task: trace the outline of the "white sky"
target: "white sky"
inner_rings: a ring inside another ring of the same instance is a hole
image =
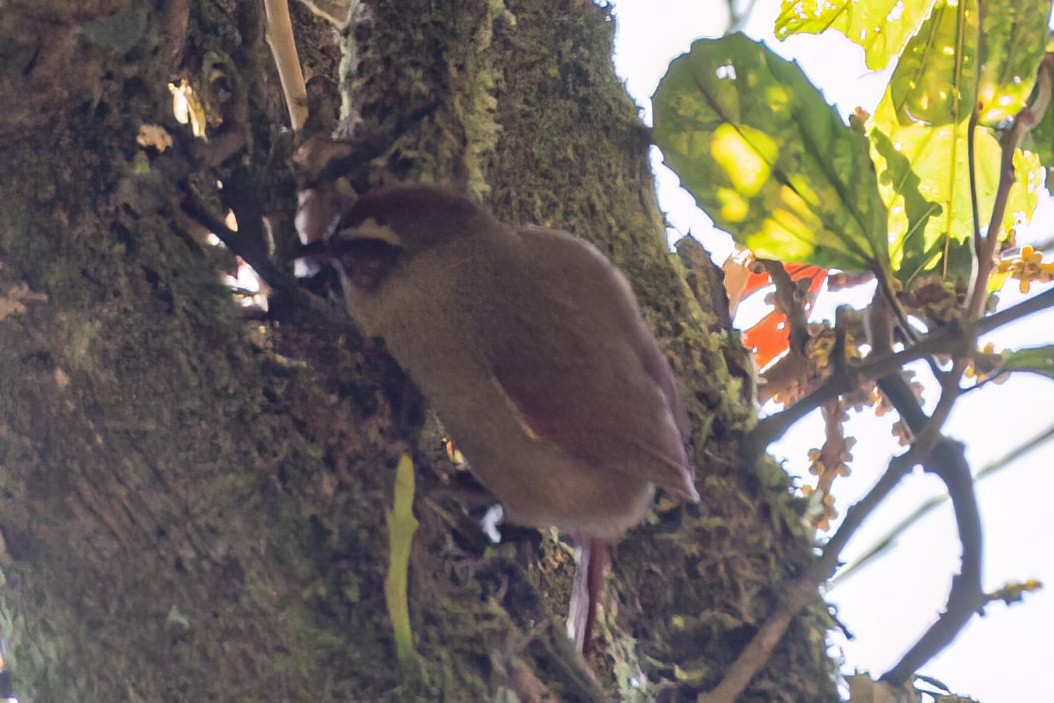
[[[1054,684],[1050,675],[1054,657],[1054,477],[1049,460],[1054,445],[1046,444],[977,486],[985,530],[984,587],[991,592],[1009,581],[1039,578],[1049,589],[1026,596],[1025,602],[1009,607],[996,603],[988,606],[986,618],[974,618],[955,642],[921,671],[944,682],[954,691],[986,703],[1008,703],[1026,700],[1054,701]],[[896,662],[943,608],[952,576],[958,572],[959,548],[950,506],[946,503],[914,526],[889,553],[832,590],[828,598],[838,606],[841,621],[857,636],[853,642],[835,641],[845,655],[844,671],[865,670],[877,675]],[[615,65],[650,122],[650,97],[670,60],[687,51],[695,38],[721,35],[728,21],[724,0],[615,0],[619,27]],[[1053,382],[1033,376],[1016,376],[1003,386],[990,386],[961,398],[945,432],[964,441],[974,472],[1054,424]],[[797,59],[807,74],[844,116],[858,105],[870,110],[877,104],[889,75],[868,72],[860,49],[838,35],[792,37],[782,44],[771,37],[779,0],[759,0],[744,30],[785,57]],[[849,423],[848,433],[857,438],[851,476],[835,482],[836,505],[841,513],[870,488],[898,448],[888,433],[892,420],[865,415]],[[844,551],[845,560],[853,559],[927,498],[944,492],[939,480],[920,471],[908,477]],[[732,247],[728,235],[716,231],[655,154],[659,196],[673,228],[694,233],[720,262]],[[808,478],[806,451],[822,443],[822,424],[816,412],[773,448],[792,474]],[[1000,331],[989,339],[1000,349],[1054,343],[1054,313],[1049,312]],[[1048,238],[1054,226],[1054,216],[1047,215],[1018,241]],[[1021,299],[1012,283],[1002,297],[1006,305]],[[931,387],[926,399],[932,403],[937,395]],[[1050,202],[1040,204],[1047,213],[1054,212]]]

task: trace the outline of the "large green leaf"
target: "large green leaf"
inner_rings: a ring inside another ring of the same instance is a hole
[[[655,142],[662,148],[666,161],[718,226],[731,232],[738,242],[764,257],[855,271],[873,269],[884,272],[888,267],[885,211],[864,137],[848,128],[801,72],[801,68],[778,57],[765,46],[738,34],[715,40],[698,40],[689,52],[672,62],[653,97]]]
[[[960,122],[969,116],[976,101],[981,105],[980,124],[993,125],[1013,116],[1023,107],[1035,82],[1036,72],[1043,55],[1048,33],[1046,19],[1050,12],[1050,0],[995,0],[983,3],[980,18],[975,3],[956,0],[937,0],[930,16],[907,44],[890,82],[891,99],[901,117],[936,126]]]
[[[974,3],[955,0],[937,0],[931,15],[908,43],[890,81],[888,95],[901,121],[934,125],[957,124],[969,117],[974,107],[976,82],[978,19]]]
[[[1038,347],[1026,348],[1005,353],[1001,369],[1005,371],[1022,371],[1036,373],[1054,379],[1054,345],[1047,345]]]
[[[977,40],[980,33],[974,4],[939,0],[930,18],[909,42],[871,122],[870,136],[883,199],[889,208],[890,252],[893,266],[901,280],[908,281],[924,271],[933,271],[950,278],[968,276],[971,263],[971,238],[974,231],[968,151],[969,118],[975,102],[977,80]],[[987,225],[999,179],[1001,149],[993,129],[978,126],[974,136],[976,186],[982,231]],[[1011,191],[1000,237],[1005,235],[1013,225],[1028,221],[1036,204],[1042,179],[1035,154],[1018,151],[1014,159],[1016,181]],[[993,10],[986,17],[1011,17],[1010,13]],[[994,87],[997,80],[981,84]]]
[[[925,271],[934,271],[947,278],[968,277],[970,268],[969,244],[974,230],[971,200],[967,142],[968,120],[958,124],[935,127],[917,124],[901,125],[885,118],[887,103],[884,99],[875,116],[871,134],[881,193],[890,210],[890,253],[893,267],[901,280],[906,281]],[[1036,206],[1043,179],[1039,160],[1034,152],[1018,150],[1014,155],[1015,183],[1011,188],[1000,238],[1006,237],[1012,227],[1028,222]],[[1001,147],[991,128],[977,127],[975,133],[976,185],[982,232],[987,226],[998,186]],[[915,202],[915,213],[934,204],[940,208],[926,211],[930,216],[921,227],[921,217],[906,218],[904,196],[898,189],[905,177],[905,161],[918,181],[917,190],[920,198],[930,204],[922,206]],[[890,143],[900,158],[888,161]]]
[[[1037,69],[1043,57],[1048,35],[1048,19],[1051,9],[1051,0],[1001,0],[997,2],[988,1],[982,4],[982,25],[981,46],[983,58],[978,93],[978,99],[981,105],[980,121],[984,124],[994,124],[1014,116],[1024,107],[1035,82]]]
[[[871,70],[881,70],[899,53],[930,11],[934,0],[783,0],[780,14],[776,20],[775,34],[781,40],[794,33],[820,33],[830,28],[837,30],[864,49],[866,64]]]
[[[880,171],[880,189],[889,207],[889,233],[897,235],[890,247],[891,264],[895,270],[909,272],[921,271],[940,255],[940,251],[927,251],[924,233],[930,219],[942,214],[942,205],[923,196],[921,190],[921,180],[912,168],[908,158],[898,150],[886,135],[878,130],[872,130],[871,137],[877,160],[884,161],[884,167]]]

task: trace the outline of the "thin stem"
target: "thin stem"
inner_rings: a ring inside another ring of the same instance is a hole
[[[943,439],[934,447],[925,467],[940,477],[945,484],[951,497],[962,554],[959,574],[954,577],[945,610],[895,666],[882,676],[882,680],[895,686],[903,685],[918,669],[954,640],[972,616],[982,608],[986,600],[981,584],[981,575],[983,551],[981,521],[972,478],[962,444]]]
[[[982,255],[983,248],[983,242],[980,230],[980,218],[977,192],[975,166],[975,134],[978,120],[980,105],[975,104],[968,123],[967,140],[968,170],[970,189],[973,230],[973,247],[971,253],[971,264],[970,289],[974,288],[979,277],[979,261]]]
[[[956,358],[950,371],[940,377],[941,393],[938,403],[926,424],[922,433],[916,438],[916,448],[921,456],[926,456],[939,439],[941,430],[962,391],[960,385],[960,381],[969,361],[968,357],[962,356]]]
[[[880,503],[884,500],[903,477],[916,463],[913,453],[910,451],[891,459],[886,471],[864,498],[849,508],[839,528],[826,544],[821,556],[810,569],[810,577],[819,584],[831,576],[837,567],[841,552],[857,530]]]
[[[991,332],[1002,326],[1044,309],[1054,306],[1054,287],[1014,305],[1004,310],[997,312],[978,320],[974,327],[978,336]]]

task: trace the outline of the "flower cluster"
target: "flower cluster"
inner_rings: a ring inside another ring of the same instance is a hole
[[[1035,250],[1032,246],[1026,245],[1021,248],[1018,256],[1000,261],[996,266],[996,274],[1004,274],[1019,281],[1019,286],[1021,293],[1028,293],[1032,282],[1044,283],[1054,281],[1054,263],[1043,263],[1043,253]]]
[[[975,379],[976,383],[981,383],[985,381],[1001,368],[1003,361],[1003,354],[995,352],[993,344],[989,342],[975,352],[965,371],[966,377]],[[1008,375],[1003,374],[991,379],[998,384],[1007,381]]]

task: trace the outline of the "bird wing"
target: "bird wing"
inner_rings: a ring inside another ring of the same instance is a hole
[[[494,380],[513,407],[529,435],[554,442],[573,455],[612,469],[641,474],[676,497],[698,500],[680,430],[683,415],[670,367],[643,321],[628,283],[619,270],[591,245],[566,233],[530,228],[518,230],[530,275],[518,291],[513,283],[490,315],[501,317],[503,322],[478,331]]]

